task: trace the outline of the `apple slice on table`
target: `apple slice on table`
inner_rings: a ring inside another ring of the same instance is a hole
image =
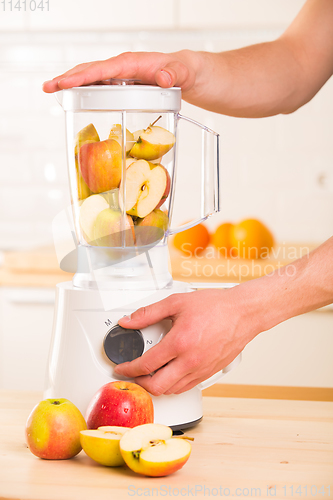
[[[133,246],[135,242],[135,236],[133,220],[129,215],[125,215],[125,227],[123,227],[123,222],[122,213],[120,210],[116,210],[109,208],[104,209],[97,216],[93,224],[93,244],[98,246],[111,247]]]
[[[104,426],[94,430],[84,430],[80,432],[80,440],[82,448],[87,455],[99,464],[107,466],[121,466],[125,463],[120,452],[119,444],[121,437],[130,429],[126,427],[114,426]]]
[[[135,227],[136,241],[137,246],[147,245],[152,244],[157,241],[163,238],[164,234],[167,229],[168,225],[168,215],[160,209],[155,209],[144,218],[143,219],[137,218]]]
[[[146,217],[151,211],[162,204],[169,193],[170,189],[170,177],[166,169],[161,165],[155,165],[144,160],[140,160],[130,164],[126,171],[126,203],[125,210],[130,215],[142,218]],[[120,202],[120,206],[122,206],[122,200],[121,195],[123,186],[122,181],[119,188]]]
[[[151,125],[146,129],[137,131],[133,134],[136,141],[129,153],[133,157],[140,159],[151,160],[155,160],[166,154],[173,146],[175,142],[175,136],[170,132],[162,127]]]
[[[111,139],[116,140],[121,146],[122,144],[122,126],[119,124],[114,124],[112,127],[109,135],[109,139]],[[131,149],[135,143],[134,136],[127,128],[126,131],[126,153],[128,153]]]
[[[122,154],[121,147],[117,141],[112,139],[98,142],[87,142],[80,147],[78,156],[80,172],[89,189],[94,193],[101,193],[119,187],[122,170]]]
[[[189,457],[191,452],[191,444],[185,440],[190,438],[183,438],[172,437],[172,428],[159,424],[144,424],[133,428],[124,434],[120,441],[120,451],[125,462],[133,471],[142,475],[159,477],[168,475],[180,469],[185,464]]]

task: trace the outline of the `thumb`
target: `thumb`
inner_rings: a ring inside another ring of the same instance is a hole
[[[183,88],[188,86],[189,84],[190,71],[186,65],[179,61],[172,61],[156,72],[155,77],[156,82],[159,86],[164,88],[176,86]]]
[[[141,308],[132,313],[130,316],[126,316],[122,318],[118,321],[119,325],[125,328],[143,328],[156,323],[164,319],[169,318],[175,315],[176,311],[176,304],[171,295],[170,297],[150,305]]]

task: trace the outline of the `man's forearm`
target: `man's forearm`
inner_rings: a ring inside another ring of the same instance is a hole
[[[332,237],[315,250],[292,263],[277,270],[271,274],[244,284],[244,291],[247,298],[244,307],[244,313],[250,315],[254,336],[260,332],[265,331],[290,318],[327,305],[333,302],[333,237]]]

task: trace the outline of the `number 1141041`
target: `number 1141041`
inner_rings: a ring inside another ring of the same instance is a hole
[[[23,11],[23,12],[28,11],[49,11],[49,0],[1,0],[0,4],[2,6],[1,10],[4,11],[16,12]]]

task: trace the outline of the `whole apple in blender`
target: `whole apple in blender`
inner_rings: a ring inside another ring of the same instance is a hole
[[[120,466],[125,464],[125,463],[120,452],[119,444],[121,437],[131,428],[116,426],[103,426],[96,429],[80,431],[80,439],[81,445],[85,453],[96,462],[106,466]]]
[[[93,225],[93,244],[98,246],[109,247],[133,246],[135,241],[135,236],[133,220],[130,216],[126,214],[124,221],[120,210],[116,210],[108,208],[99,213],[96,218]]]
[[[27,445],[32,453],[38,457],[46,459],[67,459],[73,457],[79,453],[82,448],[80,442],[80,431],[87,429],[86,423],[82,415],[75,405],[66,399],[46,399],[37,404],[30,414],[26,423],[25,433]]]
[[[137,384],[125,381],[115,381],[104,385],[96,393],[89,404],[86,414],[87,425],[88,429],[96,429],[102,426],[109,426],[132,427],[146,423],[152,423],[154,419],[154,410],[152,398],[147,391]]]
[[[85,143],[79,148],[79,167],[83,178],[90,190],[94,193],[100,193],[114,189],[118,187],[120,183],[122,170],[122,154],[121,147],[118,142],[112,139],[108,139],[104,141]]]
[[[138,160],[129,165],[126,171],[126,202],[125,209],[128,214],[136,217],[143,218],[153,210],[161,205],[164,201],[170,190],[170,177],[166,169],[161,165],[157,165],[150,163],[145,160]],[[119,199],[120,205],[122,208],[122,199],[121,195],[123,187],[123,179],[119,188]]]
[[[133,134],[136,141],[129,153],[134,158],[148,160],[155,160],[166,154],[173,146],[175,142],[175,136],[167,130],[158,126],[151,125],[146,129],[137,131]]]
[[[151,244],[161,239],[164,235],[168,227],[169,220],[166,213],[159,209],[155,209],[146,216],[145,218],[136,220],[135,230],[136,238],[136,243],[138,246]]]
[[[116,140],[121,146],[122,144],[122,126],[119,124],[114,124],[112,127],[109,135],[109,139],[111,139]],[[126,131],[126,153],[128,153],[131,149],[135,143],[134,136],[127,128]]]
[[[156,477],[166,476],[180,469],[187,461],[191,453],[191,445],[186,439],[192,439],[184,436],[180,438],[176,437],[172,437],[172,429],[164,425],[151,423],[153,424],[140,425],[130,430],[124,434],[120,441],[120,451],[124,460],[130,469],[139,474]]]

